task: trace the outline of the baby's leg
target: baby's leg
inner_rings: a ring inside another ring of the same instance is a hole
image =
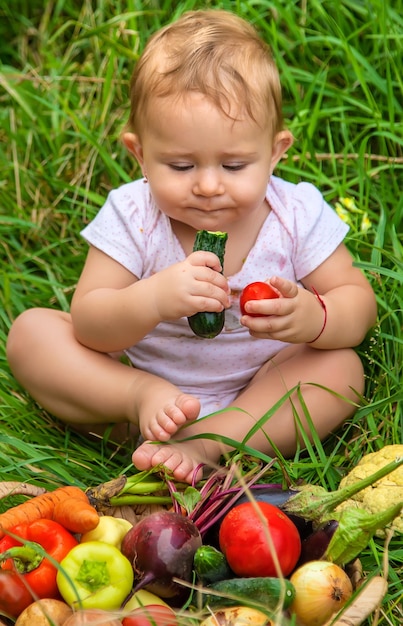
[[[196,398],[183,393],[174,385],[160,378],[126,365],[108,355],[91,350],[82,345],[75,339],[69,314],[51,309],[31,309],[22,314],[14,323],[9,334],[7,350],[9,362],[15,376],[39,404],[64,421],[82,430],[98,432],[96,425],[115,423],[127,430],[127,423],[139,426],[142,436],[147,439],[167,440],[181,425],[199,416],[200,404]]]
[[[193,423],[172,439],[169,445],[159,446],[145,442],[133,453],[133,462],[140,470],[162,463],[173,470],[177,479],[190,482],[195,468],[202,461],[213,464],[217,462],[221,454],[231,448],[206,439],[173,444],[175,439],[206,433],[213,433],[242,441],[254,424],[290,390],[298,386],[319,438],[322,439],[341,425],[343,421],[353,414],[363,392],[364,380],[362,364],[355,352],[349,349],[333,350],[316,350],[307,346],[290,346],[264,365],[247,387],[240,393],[236,401],[231,405],[233,409]],[[280,405],[264,426],[264,433],[261,429],[248,440],[248,445],[269,455],[274,455],[270,440],[276,445],[284,456],[291,457],[299,445],[304,446],[301,427],[311,441],[312,434],[296,390],[289,399]],[[234,407],[242,408],[246,413],[238,411]],[[300,424],[296,421],[296,410]]]

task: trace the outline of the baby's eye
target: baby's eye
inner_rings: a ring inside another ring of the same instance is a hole
[[[236,164],[225,164],[223,165],[224,169],[228,170],[229,171],[238,171],[243,169],[244,167],[245,169],[246,164],[242,163]]]
[[[189,164],[178,164],[172,163],[168,166],[172,169],[176,171],[185,171],[190,170],[193,166]]]

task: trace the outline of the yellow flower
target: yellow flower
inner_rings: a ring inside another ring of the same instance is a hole
[[[355,203],[354,199],[349,197],[344,197],[346,198],[341,198],[339,199],[342,204],[348,211],[355,212],[360,212]]]
[[[361,223],[361,230],[362,232],[366,232],[371,228],[372,224],[370,219],[369,218],[367,213],[365,212],[363,215]]]
[[[362,216],[361,220],[360,229],[361,232],[366,233],[372,226],[372,224],[367,213],[357,207],[353,198],[347,197],[340,197],[338,202],[335,203],[335,208],[336,212],[341,219],[348,224],[357,231],[357,222],[352,220],[351,214],[354,213],[358,214]]]
[[[341,219],[345,222],[349,224],[350,224],[350,217],[347,210],[338,202],[336,202],[335,207],[336,212]]]

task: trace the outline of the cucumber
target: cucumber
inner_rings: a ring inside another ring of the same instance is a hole
[[[224,326],[225,318],[225,311],[217,313],[215,312],[200,312],[188,317],[188,324],[196,336],[203,338],[213,338],[220,334]],[[228,236],[226,232],[201,230],[197,231],[193,248],[193,251],[203,250],[212,252],[217,255],[223,267],[226,241]]]
[[[196,551],[194,557],[194,568],[197,576],[204,585],[231,577],[232,572],[223,553],[219,550],[212,546],[206,545],[201,545]]]
[[[262,605],[271,611],[277,608],[282,600],[282,609],[287,609],[291,604],[295,597],[295,589],[292,583],[286,579],[281,579],[274,577],[251,577],[249,578],[233,578],[219,581],[211,584],[206,587],[207,590],[212,590],[218,595],[206,593],[202,598],[202,604],[211,608],[226,607],[240,605],[255,606]]]

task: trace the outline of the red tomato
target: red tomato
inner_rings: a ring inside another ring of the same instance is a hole
[[[32,603],[33,599],[32,595],[22,581],[22,577],[13,571],[9,570],[5,571],[0,571],[0,612],[14,618],[18,617],[26,607]]]
[[[257,281],[259,282],[254,282],[246,286],[241,293],[240,298],[240,307],[242,315],[250,315],[256,317],[264,316],[259,314],[247,313],[245,310],[245,305],[247,301],[254,300],[269,299],[278,298],[279,296],[273,288],[267,283]]]
[[[301,550],[301,542],[299,533],[295,525],[286,514],[277,507],[265,502],[256,503],[260,510],[260,515],[250,501],[238,505],[231,509],[224,517],[219,530],[219,541],[220,547],[227,559],[229,565],[235,574],[241,577],[272,577],[278,575],[268,540],[269,531],[282,573],[285,577],[292,572],[299,558]]]
[[[178,626],[178,622],[174,611],[168,607],[160,605],[146,605],[148,606],[138,608],[131,612],[131,614],[123,619],[123,626]]]

